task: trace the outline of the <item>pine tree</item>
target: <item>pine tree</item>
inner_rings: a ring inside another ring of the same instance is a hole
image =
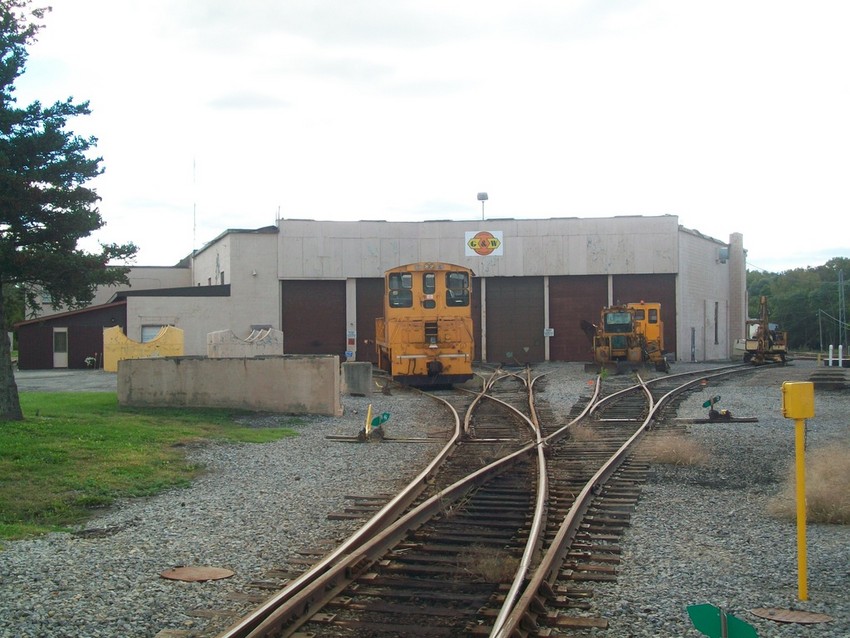
[[[16,79],[24,73],[28,46],[34,41],[47,9],[30,8],[31,0],[0,0],[0,286],[15,285],[23,291],[31,308],[35,306],[37,292],[46,293],[54,306],[79,307],[90,302],[98,286],[126,282],[127,267],[111,265],[132,258],[138,249],[132,244],[102,244],[99,254],[77,248],[78,240],[89,236],[104,225],[97,206],[99,199],[95,191],[83,185],[101,173],[101,158],[89,155],[96,144],[96,138],[79,136],[66,129],[68,119],[90,113],[88,102],[76,103],[70,98],[45,107],[37,101],[24,108],[18,106],[14,95]],[[0,420],[21,420],[22,416],[8,341],[4,335],[0,342]],[[0,295],[0,325],[6,325],[5,306]]]

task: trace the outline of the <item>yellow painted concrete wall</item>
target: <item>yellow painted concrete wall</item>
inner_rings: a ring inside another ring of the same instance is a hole
[[[153,340],[143,343],[132,340],[125,336],[119,326],[104,329],[103,333],[104,347],[104,371],[118,372],[118,362],[122,360],[182,356],[184,352],[184,330],[170,326],[165,326]]]
[[[285,355],[250,359],[211,359],[203,357],[179,357],[164,359],[136,359],[122,360],[118,368],[117,387],[119,404],[123,406],[208,407],[232,408],[290,414],[310,414],[341,415],[339,357],[334,355],[303,356]]]

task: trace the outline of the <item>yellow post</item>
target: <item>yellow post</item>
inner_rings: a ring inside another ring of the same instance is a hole
[[[810,382],[784,382],[782,388],[782,410],[784,418],[795,419],[795,456],[796,490],[797,540],[798,564],[798,591],[800,600],[804,601],[808,600],[807,589],[806,522],[805,459],[805,419],[814,417],[814,385]]]
[[[796,478],[796,507],[797,529],[798,577],[798,590],[800,601],[808,601],[807,590],[807,558],[806,535],[806,501],[805,478],[805,419],[795,419],[795,456]]]
[[[371,429],[372,413],[372,404],[369,404],[368,406],[365,427],[365,433],[367,438],[369,437]]]

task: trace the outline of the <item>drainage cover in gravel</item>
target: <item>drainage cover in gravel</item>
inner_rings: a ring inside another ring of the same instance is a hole
[[[823,614],[798,610],[770,608],[759,608],[750,610],[756,616],[767,619],[785,623],[812,624],[826,622],[833,620],[833,617]]]
[[[182,566],[161,572],[160,576],[167,579],[194,582],[200,582],[228,578],[234,575],[233,571],[223,568],[199,566]]]

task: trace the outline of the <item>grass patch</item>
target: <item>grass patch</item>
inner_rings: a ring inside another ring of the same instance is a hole
[[[601,438],[600,434],[592,427],[585,425],[574,425],[569,428],[568,433],[571,440],[579,441],[583,442],[596,441]]]
[[[519,559],[513,556],[505,550],[474,544],[458,557],[460,573],[464,575],[464,580],[471,580],[475,582],[500,583],[510,583],[519,564]]]
[[[850,524],[850,447],[842,446],[810,450],[806,455],[806,518],[809,523]],[[787,477],[782,491],[769,502],[767,511],[776,517],[789,520],[796,520],[796,472],[792,462],[787,473]]]
[[[264,443],[296,434],[287,426],[299,423],[296,419],[281,417],[277,427],[254,428],[239,424],[235,419],[246,414],[222,409],[120,408],[115,393],[40,393],[21,393],[20,398],[25,421],[0,422],[0,538],[17,539],[67,529],[88,519],[96,508],[108,506],[118,498],[150,496],[166,489],[188,485],[204,469],[186,459],[187,446],[211,441]]]
[[[682,434],[672,433],[658,433],[644,439],[640,446],[640,452],[647,455],[653,463],[683,466],[703,465],[708,459],[708,453],[695,441]]]

